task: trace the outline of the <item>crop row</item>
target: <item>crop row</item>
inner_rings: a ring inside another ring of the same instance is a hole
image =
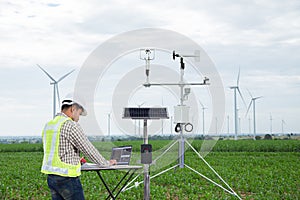
[[[238,194],[244,199],[250,200],[277,199],[299,199],[300,195],[299,175],[300,171],[299,162],[300,152],[212,152],[204,158],[234,190]],[[46,181],[46,176],[40,173],[42,154],[41,152],[2,152],[0,155],[0,199],[50,199],[50,193]],[[177,199],[238,199],[204,179],[186,167],[169,171],[151,180],[151,198],[164,200]],[[107,193],[95,172],[83,172],[81,177],[86,199],[105,199]],[[194,152],[187,152],[185,155],[185,164],[196,170],[220,184],[226,187],[211,170],[202,161]],[[177,163],[175,151],[170,151],[157,161],[156,165],[151,167],[151,176]],[[136,188],[121,193],[119,199],[143,199],[143,186],[141,185]],[[109,185],[116,185],[116,180],[121,177],[124,172],[120,171],[105,171],[103,175]],[[108,152],[104,152],[105,156],[108,157]],[[140,175],[139,180],[141,181],[143,177]],[[134,159],[132,164],[137,164]],[[154,155],[154,159],[158,156],[159,155]]]

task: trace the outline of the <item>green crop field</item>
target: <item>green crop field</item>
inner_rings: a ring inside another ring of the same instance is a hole
[[[218,141],[210,153],[205,156],[205,159],[233,189],[243,199],[256,200],[268,199],[272,200],[277,199],[289,199],[293,200],[300,199],[300,140],[262,140],[258,141],[246,140],[233,141],[225,140],[223,141]],[[40,173],[40,169],[42,160],[42,148],[41,144],[15,144],[11,145],[5,144],[0,144],[0,199],[51,199],[50,193],[46,181],[46,175]],[[185,167],[169,171],[151,180],[151,199],[223,199],[238,199],[225,191],[206,180],[192,171]],[[107,195],[105,188],[100,182],[99,178],[95,172],[82,172],[81,179],[85,193],[86,199],[105,199]],[[224,186],[214,174],[201,160],[193,151],[187,150],[185,154],[185,163],[216,182]],[[158,161],[156,166],[151,167],[151,176],[175,164],[176,165],[177,147],[176,145]],[[121,193],[118,199],[143,199],[143,185]],[[141,141],[119,141],[112,144],[118,146],[132,144],[134,151],[132,164],[136,164],[139,159],[139,154]],[[153,146],[154,153],[153,154],[154,159],[162,153],[171,143],[171,141],[160,140],[162,141],[149,141]],[[104,177],[109,184],[114,185],[117,179],[123,175],[124,171],[108,171],[104,173]],[[94,144],[107,158],[109,154],[110,144],[103,142],[99,142]],[[201,149],[202,141],[195,140],[192,144],[198,152]],[[138,180],[142,180],[143,176],[141,175]]]

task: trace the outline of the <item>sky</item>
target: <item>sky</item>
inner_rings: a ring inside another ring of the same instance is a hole
[[[37,63],[56,79],[58,79],[75,68],[75,71],[59,83],[59,90],[61,98],[74,89],[76,79],[84,62],[95,49],[109,39],[118,35],[129,31],[147,28],[156,28],[174,31],[191,39],[201,46],[213,62],[223,82],[225,98],[225,119],[222,129],[223,133],[234,131],[233,112],[233,91],[228,87],[236,85],[237,77],[240,69],[239,87],[246,102],[245,107],[238,97],[240,120],[240,132],[247,133],[253,131],[252,122],[252,109],[246,117],[247,108],[251,98],[248,89],[254,97],[263,96],[256,103],[257,133],[279,133],[283,131],[289,133],[300,133],[300,107],[300,2],[296,0],[277,1],[271,0],[249,1],[226,0],[198,1],[186,0],[182,1],[166,0],[140,1],[136,0],[112,1],[95,0],[79,1],[10,1],[0,0],[0,79],[0,136],[40,136],[45,123],[52,117],[53,86],[49,84],[51,80],[37,67]],[[119,74],[117,69],[121,61],[116,61],[105,75],[95,95],[97,116],[103,132],[108,133],[108,115],[111,111],[111,97],[106,98],[122,78],[122,73],[134,69],[123,67]],[[162,89],[155,90],[162,96],[157,98],[140,89],[132,95],[129,105],[134,106],[144,103],[143,106],[164,105],[171,108],[176,102],[176,97],[162,95],[169,92]],[[218,119],[211,119],[213,110],[208,92],[202,92],[201,101],[207,108],[205,127],[210,127]],[[137,66],[143,65],[138,54],[133,53],[123,58],[128,65]],[[114,116],[111,116],[111,133],[120,133],[121,131],[115,123]],[[163,125],[165,134],[171,131],[170,123],[166,121]],[[132,131],[137,135],[138,122],[133,122]],[[187,78],[196,78],[192,71],[187,73]],[[157,65],[164,61],[159,59],[160,53],[155,61]],[[200,88],[192,90],[197,93],[201,93]],[[226,122],[229,118],[229,128]]]

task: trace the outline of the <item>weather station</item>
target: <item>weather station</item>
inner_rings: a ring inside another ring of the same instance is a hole
[[[185,104],[191,91],[191,87],[196,86],[205,86],[209,85],[209,78],[205,77],[202,82],[196,83],[187,83],[184,78],[185,62],[184,58],[191,57],[200,62],[200,51],[195,51],[194,55],[185,55],[179,54],[174,51],[172,53],[172,59],[174,60],[179,59],[180,69],[180,74],[179,81],[174,83],[151,83],[149,78],[150,70],[150,60],[154,59],[153,55],[155,55],[154,49],[140,49],[140,56],[144,52],[146,56],[143,58],[146,62],[145,70],[146,80],[143,85],[144,87],[163,86],[178,86],[180,93],[180,101],[178,105],[174,106],[174,116],[175,132],[179,134],[178,139],[173,143],[163,152],[152,161],[152,153],[151,155],[151,159],[145,159],[144,148],[149,148],[152,152],[152,146],[143,146],[148,144],[147,123],[147,119],[161,119],[168,118],[168,116],[166,108],[125,108],[123,118],[139,119],[144,120],[144,143],[141,147],[141,160],[149,160],[144,165],[144,180],[140,182],[136,181],[140,174],[133,178],[123,190],[124,191],[131,189],[138,186],[143,183],[144,185],[144,199],[146,200],[150,199],[150,180],[175,168],[183,168],[185,167],[229,193],[241,200],[241,198],[223,179],[188,141],[184,134],[193,131],[193,125],[189,118],[189,112],[191,108]],[[209,168],[226,186],[225,187],[202,174],[185,163],[185,144],[187,144]],[[149,174],[151,165],[155,165],[173,146],[178,143],[178,163],[171,167],[151,176]],[[142,116],[143,112],[148,113]]]

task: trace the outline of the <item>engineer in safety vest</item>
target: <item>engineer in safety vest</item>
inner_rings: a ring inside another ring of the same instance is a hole
[[[83,189],[79,177],[81,173],[80,152],[81,152],[91,160],[91,162],[101,165],[112,165],[116,164],[116,160],[106,160],[91,143],[78,123],[80,115],[86,116],[87,112],[80,100],[74,99],[72,95],[68,95],[62,102],[61,113],[58,113],[53,120],[49,121],[45,126],[42,134],[44,154],[41,172],[47,174],[48,174],[47,181],[53,200],[62,199],[69,199],[71,200],[84,199]]]

